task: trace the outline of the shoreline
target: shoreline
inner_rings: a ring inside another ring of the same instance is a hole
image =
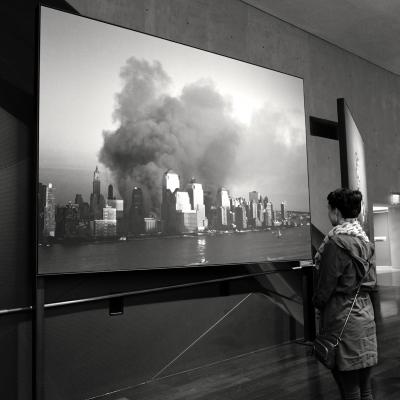
[[[298,228],[302,229],[305,228],[310,229],[310,225],[303,225],[301,226],[280,226],[257,229],[235,230],[212,230],[204,232],[190,232],[178,234],[166,234],[160,233],[146,234],[132,235],[134,234],[123,235],[119,237],[107,238],[102,239],[100,238],[89,238],[85,239],[79,238],[53,238],[48,241],[40,242],[38,243],[38,247],[50,247],[57,244],[68,245],[100,244],[107,243],[119,243],[137,241],[157,239],[161,238],[166,239],[190,238],[199,237],[210,236],[227,235],[238,234],[255,233],[270,232],[271,234],[275,234],[279,231],[285,232],[285,230]]]

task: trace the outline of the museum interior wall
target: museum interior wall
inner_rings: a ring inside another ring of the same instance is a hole
[[[400,77],[239,1],[134,0],[114,1],[54,0],[44,4],[140,31],[300,77],[304,79],[310,200],[312,223],[323,233],[329,228],[326,212],[326,194],[340,185],[339,147],[338,141],[311,136],[309,130],[309,116],[337,121],[336,98],[345,98],[364,138],[367,163],[368,196],[371,203],[386,203],[389,192],[400,192],[400,173],[398,161],[400,150]],[[208,364],[302,337],[302,308],[258,293],[248,294],[231,287],[227,290],[217,285],[208,288],[207,295],[193,291],[171,293],[164,297],[150,296],[139,299],[125,299],[123,316],[109,316],[108,301],[46,310],[43,327],[44,399],[84,399],[160,377]],[[0,4],[0,35],[3,51],[0,57],[0,217],[2,223],[0,233],[0,310],[32,306],[34,296],[33,199],[34,193],[35,139],[35,1],[18,0]],[[31,399],[33,312],[26,310],[20,313],[0,315],[0,368],[5,384],[0,386],[0,398]],[[45,284],[46,302],[113,293],[133,287],[145,287],[150,277],[152,285],[218,276],[219,272],[174,273],[173,280],[167,271],[156,271],[147,276],[134,274],[60,277],[48,279]],[[276,277],[271,288],[294,295],[300,292],[298,279]],[[218,326],[167,368],[171,360],[220,320]],[[394,236],[399,234],[397,228],[392,228]]]

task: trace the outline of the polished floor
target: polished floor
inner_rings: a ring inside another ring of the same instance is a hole
[[[330,372],[313,359],[307,346],[295,343],[290,343],[273,348],[263,350],[215,364],[149,382],[123,391],[97,398],[103,400],[196,400],[200,399],[215,400],[304,400],[338,400],[340,397]],[[382,285],[376,298],[376,314],[380,361],[373,372],[373,382],[376,400],[400,400],[400,286]]]

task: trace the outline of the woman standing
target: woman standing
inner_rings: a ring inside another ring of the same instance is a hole
[[[339,387],[343,400],[373,400],[371,384],[371,367],[378,362],[376,331],[374,317],[374,312],[369,292],[376,284],[376,270],[373,246],[357,220],[361,207],[362,195],[358,190],[338,189],[328,194],[328,215],[333,227],[325,238],[316,255],[316,263],[318,267],[318,281],[313,300],[316,308],[320,310],[320,331],[339,335],[349,311],[359,284],[363,280],[360,290],[339,344],[336,357],[336,367],[331,371]],[[369,262],[364,263],[357,260],[357,256]]]

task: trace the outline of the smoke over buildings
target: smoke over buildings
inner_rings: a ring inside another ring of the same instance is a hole
[[[116,130],[103,132],[104,143],[98,158],[112,173],[121,195],[126,201],[130,202],[130,194],[133,186],[142,187],[145,204],[149,204],[149,211],[159,212],[161,197],[161,180],[164,172],[169,169],[179,171],[181,182],[188,182],[191,177],[196,177],[208,189],[216,192],[217,186],[224,185],[235,163],[236,153],[243,127],[232,118],[230,101],[222,96],[211,81],[197,81],[186,85],[178,95],[174,96],[168,94],[170,79],[159,62],[151,63],[131,57],[122,69],[120,75],[123,82],[123,88],[117,96],[114,117],[119,126]]]

